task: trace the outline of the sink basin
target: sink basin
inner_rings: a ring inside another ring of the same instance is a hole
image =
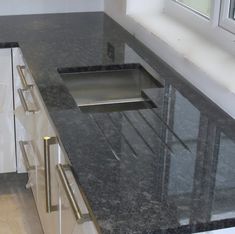
[[[151,108],[156,107],[152,101],[146,98],[142,91],[146,89],[159,88],[163,86],[154,78],[139,64],[126,64],[124,65],[112,65],[103,67],[99,66],[90,67],[59,69],[60,74],[71,94],[82,111],[87,112],[105,112],[116,111]]]

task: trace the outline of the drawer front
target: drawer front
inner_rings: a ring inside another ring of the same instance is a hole
[[[39,149],[40,160],[43,161],[43,170],[38,170],[37,174],[38,196],[37,208],[43,228],[44,232],[47,234],[52,234],[59,233],[58,230],[59,227],[57,225],[59,217],[58,212],[58,201],[56,191],[58,191],[57,186],[55,182],[55,167],[57,160],[57,153],[58,145],[54,144],[50,146],[49,151],[50,151],[50,155],[46,157],[44,154],[47,149],[44,148],[43,136],[39,136],[37,140],[37,145]],[[46,183],[46,181],[50,176],[50,183]],[[50,203],[48,207],[48,193],[50,198],[49,197]],[[49,158],[50,163],[46,163],[47,158]]]
[[[0,80],[0,173],[16,172],[15,149],[14,123],[13,110],[13,101],[12,78],[12,72],[11,53],[11,49],[0,49],[0,69],[1,73]]]
[[[61,234],[98,234],[97,230],[94,224],[91,220],[89,213],[84,200],[71,171],[69,167],[61,164],[57,165],[58,175],[59,199],[60,209],[59,207],[60,213],[60,224]],[[67,191],[70,190],[71,194]],[[62,178],[64,173],[64,179]]]
[[[38,104],[38,112],[34,116],[36,125],[35,126],[35,142],[38,149],[39,155],[39,159],[41,163],[43,169],[37,171],[37,175],[38,195],[37,207],[41,222],[43,227],[44,233],[48,234],[52,234],[59,233],[58,221],[59,217],[58,212],[58,198],[57,192],[58,190],[55,175],[56,175],[55,168],[58,161],[59,150],[59,146],[55,137],[56,135],[50,123],[42,102],[40,95],[36,87],[33,88],[33,93]],[[45,139],[54,139],[54,141],[47,144]],[[49,199],[51,201],[48,203]],[[50,182],[47,181],[50,180]]]
[[[19,144],[20,141],[27,141],[29,142],[35,139],[35,114],[34,110],[37,110],[37,105],[34,98],[33,93],[33,80],[24,62],[22,54],[20,48],[13,48],[13,65],[14,87],[14,101],[15,105],[14,110],[15,113],[16,141],[17,169],[17,173],[26,172],[26,168],[24,164],[24,160],[22,154]]]
[[[13,104],[12,77],[12,73],[11,54],[11,49],[0,49],[0,69],[1,73],[0,80],[0,113],[12,112],[13,108]]]
[[[58,189],[55,177],[55,167],[58,162],[57,158],[58,156],[58,144],[52,144],[49,148],[45,147],[45,139],[48,137],[55,137],[55,133],[52,128],[42,102],[40,94],[24,61],[20,49],[14,49],[13,53],[14,59],[13,57],[14,63],[13,68],[15,85],[14,89],[15,99],[15,116],[16,128],[17,150],[18,172],[23,172],[28,171],[29,179],[27,186],[31,188],[35,199],[37,208],[43,228],[45,234],[55,234],[60,233],[58,226],[57,227],[59,216],[57,210],[58,204],[57,193]],[[48,210],[48,197],[50,195],[50,199],[53,209]],[[48,181],[49,176],[50,177],[49,184]],[[48,164],[48,157],[50,161]],[[50,172],[48,174],[48,167]]]
[[[31,188],[32,191],[34,196],[35,201],[37,204],[38,198],[38,186],[37,182],[38,172],[39,171],[43,169],[41,166],[42,165],[40,161],[38,148],[37,147],[34,141],[19,141],[18,144],[19,144],[19,148],[21,152],[25,167],[28,174],[28,181],[26,185],[27,190],[28,189]]]
[[[13,130],[14,128],[14,121],[12,113],[0,113],[0,163],[0,173],[15,172],[16,168],[15,153],[15,142]]]
[[[13,70],[14,82],[15,90],[19,89],[20,88],[26,88],[27,85],[33,85],[34,83],[33,79],[31,75],[25,62],[24,61],[22,53],[20,49],[18,48],[14,48],[13,51],[12,56],[13,54]]]
[[[20,172],[26,172],[26,168],[25,167],[24,162],[20,148],[18,142],[23,141],[33,141],[35,138],[36,116],[36,112],[32,112],[28,111],[28,109],[32,111],[33,110],[37,111],[37,106],[32,96],[33,92],[32,88],[28,89],[19,89],[17,93],[15,94],[17,95],[16,99],[19,99],[19,101],[15,103],[15,119],[16,135],[16,139],[17,145],[16,143],[17,157],[17,166],[18,164],[17,171]]]

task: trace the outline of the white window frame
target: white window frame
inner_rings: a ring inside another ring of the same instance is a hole
[[[229,18],[228,15],[229,17],[230,7],[230,0],[223,0],[221,3],[220,21],[219,25],[225,29],[233,33],[235,33],[235,20]]]
[[[218,44],[223,48],[230,52],[230,53],[235,54],[235,35],[231,31],[224,27],[220,26],[221,14],[220,16],[221,8],[221,2],[228,0],[212,0],[211,15],[210,19],[186,6],[174,0],[165,0],[164,11],[167,15],[175,18],[191,29],[197,32],[206,37],[210,40]]]

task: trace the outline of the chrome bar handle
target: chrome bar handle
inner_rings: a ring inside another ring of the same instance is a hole
[[[82,214],[81,210],[78,205],[69,182],[65,172],[66,168],[68,171],[69,166],[67,165],[58,164],[56,167],[61,181],[64,188],[70,204],[77,222],[80,224],[91,220],[90,215],[88,214]]]
[[[17,65],[16,67],[22,83],[24,88],[27,88],[28,86],[25,76],[23,70],[25,70],[26,67],[23,65]]]
[[[52,206],[51,195],[51,180],[50,163],[50,146],[56,144],[57,144],[57,138],[55,137],[45,137],[43,138],[44,142],[44,159],[45,167],[44,165],[45,171],[45,181],[46,199],[46,212],[49,213],[53,212],[53,211],[57,210],[57,208],[56,206]]]
[[[29,109],[29,108],[25,99],[24,96],[23,92],[27,91],[31,91],[32,87],[33,86],[29,86],[25,89],[19,89],[17,90],[19,95],[20,100],[24,110],[27,113],[34,113],[38,112],[38,111],[37,107],[36,109]],[[36,107],[37,105],[33,94],[31,93],[32,96],[34,100],[35,104]]]
[[[29,161],[28,158],[25,148],[26,145],[30,145],[31,143],[28,141],[19,141],[19,144],[21,151],[25,164],[27,172],[32,171],[30,170],[35,170],[36,167],[35,166],[31,166]]]

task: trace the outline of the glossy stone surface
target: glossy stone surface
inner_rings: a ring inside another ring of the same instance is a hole
[[[0,37],[1,47],[15,45],[7,42],[13,42],[18,43],[42,96],[60,139],[72,164],[72,169],[77,181],[83,189],[92,209],[102,233],[108,234],[171,233],[190,233],[227,227],[235,226],[235,124],[233,119],[228,116],[214,104],[207,99],[143,45],[103,13],[80,13],[78,14],[65,14],[0,17]],[[58,69],[63,68],[75,69],[79,67],[100,66],[127,63],[139,63],[161,83],[164,87],[144,91],[146,95],[155,102],[158,108],[144,110],[109,113],[101,113],[85,114],[80,111],[58,73]]]

